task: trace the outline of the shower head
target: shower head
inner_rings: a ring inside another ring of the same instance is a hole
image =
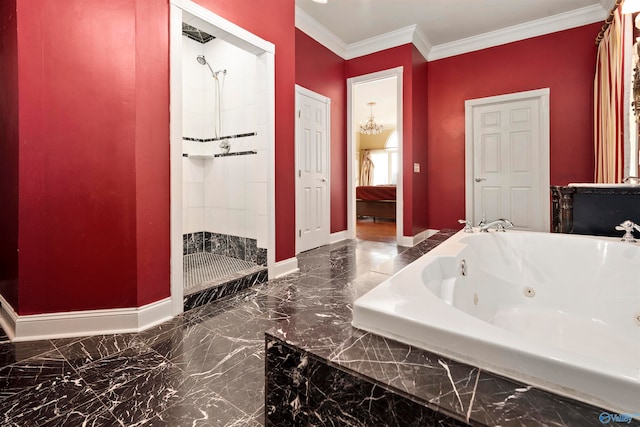
[[[202,65],[206,65],[209,69],[213,77],[217,80],[217,75],[212,69],[210,65],[207,61],[204,55],[198,55],[197,58],[198,63],[199,63]]]

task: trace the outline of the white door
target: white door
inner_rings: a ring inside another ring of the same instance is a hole
[[[528,92],[519,97],[515,94],[507,98],[501,97],[493,102],[481,103],[472,106],[471,117],[466,118],[472,120],[472,171],[466,183],[472,186],[473,222],[476,223],[484,217],[489,221],[499,218],[511,219],[516,229],[536,231],[549,231],[549,181],[548,124],[548,110],[539,96],[531,97]]]
[[[329,146],[329,99],[297,86],[296,91],[296,150],[297,166],[296,170],[297,190],[296,204],[297,214],[297,253],[318,247],[329,243],[330,212],[329,207],[329,166],[328,162]]]

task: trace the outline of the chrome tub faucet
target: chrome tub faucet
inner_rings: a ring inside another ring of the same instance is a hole
[[[505,219],[497,219],[493,221],[487,222],[483,220],[479,225],[480,232],[488,232],[489,228],[494,228],[498,231],[504,232],[506,228],[511,228],[515,225],[509,220]]]
[[[621,239],[622,242],[637,243],[633,233],[634,229],[640,232],[640,226],[632,221],[630,220],[626,220],[617,226],[615,226],[615,230],[620,231],[625,231],[624,235]]]

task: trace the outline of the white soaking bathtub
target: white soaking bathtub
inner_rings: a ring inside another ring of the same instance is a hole
[[[557,393],[623,413],[640,414],[640,246],[608,238],[516,231],[481,233],[471,234],[460,232],[355,301],[352,322],[353,326],[538,386]]]

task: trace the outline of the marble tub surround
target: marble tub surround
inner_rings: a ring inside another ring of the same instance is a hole
[[[419,403],[421,408],[413,413],[403,412],[403,420],[394,424],[393,418],[385,418],[384,425],[462,425],[565,426],[603,425],[599,420],[600,414],[613,412],[558,395],[448,358],[350,327],[352,303],[356,298],[441,242],[445,236],[441,235],[428,240],[388,261],[372,268],[370,273],[352,281],[344,288],[337,286],[340,280],[332,280],[313,289],[317,294],[313,301],[323,301],[298,309],[294,317],[267,332],[267,408],[266,415],[267,425],[292,425],[296,424],[333,425],[330,419],[348,414],[354,418],[343,419],[344,425],[376,425],[383,418],[369,418],[374,413],[353,411],[355,402],[363,406],[376,402],[385,402],[383,406],[395,408],[402,399],[407,408]],[[640,425],[636,419],[629,425]]]
[[[72,426],[81,425],[108,426],[260,426],[265,420],[265,331],[270,331],[270,339],[282,342],[284,347],[309,353],[312,361],[334,368],[339,367],[338,374],[326,377],[327,384],[334,384],[342,372],[363,379],[356,371],[367,365],[380,370],[387,354],[381,351],[379,363],[372,357],[358,361],[355,355],[362,347],[380,349],[372,344],[379,338],[355,336],[350,324],[350,307],[355,299],[387,278],[381,271],[392,271],[406,265],[445,236],[435,236],[411,249],[375,242],[347,241],[299,254],[300,272],[248,288],[236,294],[196,308],[143,333],[11,344],[0,336],[0,426]],[[523,399],[541,391],[528,390],[512,397],[514,390],[521,387],[516,383],[484,381],[484,373],[477,376],[472,419],[486,419],[484,425],[525,426],[544,424],[546,413],[569,411],[569,404],[561,400],[543,404],[533,399]],[[386,405],[383,396],[403,394],[378,382],[373,390],[368,384],[358,386],[370,388],[375,398],[367,400],[363,405]],[[409,382],[404,375],[409,373],[417,378],[410,362],[416,355],[406,355],[408,362],[405,366],[389,365],[388,370],[399,369],[397,383]],[[398,359],[408,350],[391,341],[382,341]],[[391,402],[397,413],[405,414],[407,401]],[[596,419],[586,415],[580,426],[603,425]],[[340,425],[327,417],[321,422],[314,418],[315,425]],[[449,393],[439,399],[456,403],[459,399]],[[462,367],[449,367],[452,375],[463,375]],[[472,397],[461,393],[463,405]],[[459,384],[459,390],[465,390],[474,385]],[[423,400],[410,399],[424,407]],[[318,372],[327,372],[318,365]],[[447,371],[438,363],[442,373]]]

